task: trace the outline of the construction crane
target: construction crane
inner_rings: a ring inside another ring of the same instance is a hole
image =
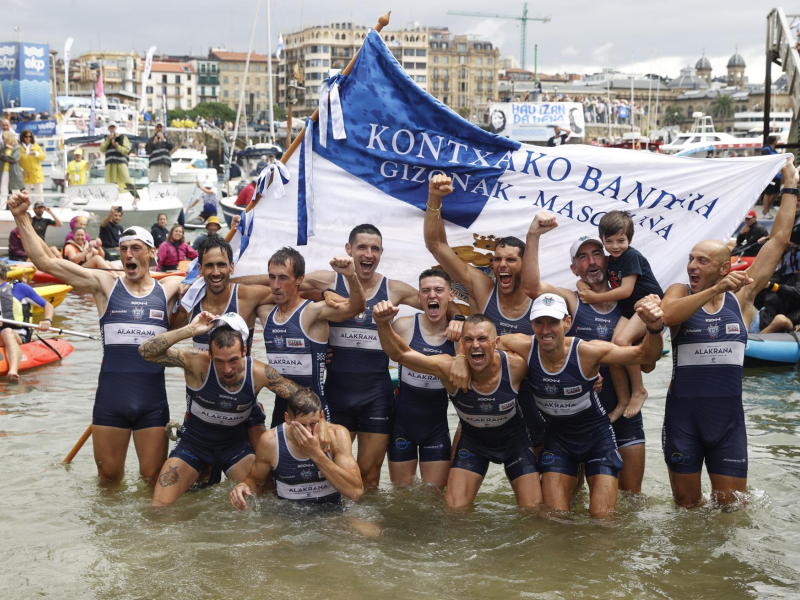
[[[469,16],[489,18],[508,19],[516,20],[521,22],[521,67],[524,69],[526,65],[526,30],[528,21],[539,21],[547,24],[551,19],[547,17],[538,18],[534,17],[528,17],[528,5],[526,1],[523,6],[523,11],[521,16],[477,12],[461,11],[448,11],[449,15]]]

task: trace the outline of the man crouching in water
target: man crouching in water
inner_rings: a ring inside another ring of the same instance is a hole
[[[259,494],[270,471],[275,481],[277,495],[280,499],[309,504],[339,504],[343,496],[357,503],[363,494],[364,488],[357,462],[352,454],[350,434],[345,427],[326,422],[320,398],[308,387],[299,387],[289,398],[285,422],[262,434],[256,450],[256,457],[247,477],[230,492],[230,503],[238,510],[247,510],[246,496]],[[330,449],[325,453],[322,448],[321,440],[328,440]]]

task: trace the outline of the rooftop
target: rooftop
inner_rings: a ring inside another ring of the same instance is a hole
[[[174,62],[153,62],[151,70],[152,72],[167,73],[196,73],[194,68],[190,63]]]

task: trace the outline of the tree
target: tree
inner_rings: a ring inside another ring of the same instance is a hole
[[[462,118],[467,119],[469,118],[470,113],[470,109],[465,107],[464,108],[460,108],[458,109],[458,113]]]
[[[718,95],[710,104],[711,111],[714,118],[724,120],[729,119],[733,116],[735,111],[734,106],[734,101],[732,97],[726,94]]]
[[[288,110],[280,106],[277,103],[273,105],[273,111],[274,119],[278,121],[285,121],[288,116]]]
[[[234,122],[236,118],[236,112],[226,104],[217,102],[197,104],[192,110],[187,113],[190,117],[195,119],[201,117],[207,120],[213,120],[217,118],[221,119],[223,122],[227,121]]]
[[[663,118],[661,120],[662,125],[666,126],[679,125],[684,119],[683,112],[682,108],[678,106],[673,105],[666,107]]]

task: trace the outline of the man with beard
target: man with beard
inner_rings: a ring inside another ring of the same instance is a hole
[[[621,311],[616,302],[605,302],[589,304],[581,302],[576,291],[553,286],[540,280],[539,261],[539,238],[557,227],[556,217],[544,211],[535,216],[527,235],[527,251],[523,263],[522,288],[533,300],[546,293],[556,294],[564,299],[572,317],[572,325],[566,335],[589,341],[594,340],[611,341],[617,322],[621,316]],[[604,366],[599,369],[604,382],[598,396],[605,410],[609,415],[624,466],[618,475],[619,489],[637,493],[641,491],[645,462],[645,440],[641,412],[631,418],[624,417],[618,407],[618,402],[608,367]],[[599,239],[589,237],[577,240],[570,248],[571,270],[595,292],[604,292],[610,289],[606,271],[606,257]]]
[[[351,295],[346,301],[330,307],[324,301],[312,302],[303,298],[299,292],[305,276],[305,262],[303,256],[294,248],[284,247],[274,253],[268,263],[272,303],[260,305],[257,312],[264,329],[264,339],[270,364],[282,375],[301,386],[308,387],[318,396],[328,419],[328,410],[323,387],[325,364],[329,335],[329,322],[340,323],[364,311],[366,307],[366,301],[354,268],[353,258],[346,256],[337,256],[329,262],[333,270],[347,280]],[[283,423],[287,407],[287,400],[276,398],[270,429],[274,428]]]
[[[20,192],[9,199],[9,207],[15,219],[26,251],[37,268],[56,277],[77,290],[92,293],[96,304],[103,336],[103,355],[94,405],[92,433],[95,459],[101,481],[117,482],[122,478],[128,446],[132,434],[139,461],[140,475],[147,480],[155,480],[167,455],[168,439],[163,428],[170,419],[165,386],[164,367],[147,362],[138,355],[138,347],[143,341],[166,331],[169,327],[168,315],[177,294],[180,277],[167,277],[162,284],[150,277],[149,264],[156,254],[151,234],[140,226],[124,229],[119,242],[124,271],[122,277],[105,271],[87,269],[66,260],[55,259],[46,252],[27,215],[30,200],[26,192]]]
[[[424,224],[425,246],[453,280],[464,286],[477,305],[478,311],[490,318],[497,328],[498,335],[517,333],[532,335],[533,331],[529,317],[532,301],[521,288],[522,267],[526,244],[514,236],[497,239],[492,265],[494,280],[482,271],[463,262],[448,245],[444,223],[441,217],[442,198],[453,191],[451,178],[443,175],[436,175],[430,181],[427,208]],[[544,423],[533,401],[528,382],[524,382],[519,394],[520,408],[534,448],[540,447],[544,436]]]

